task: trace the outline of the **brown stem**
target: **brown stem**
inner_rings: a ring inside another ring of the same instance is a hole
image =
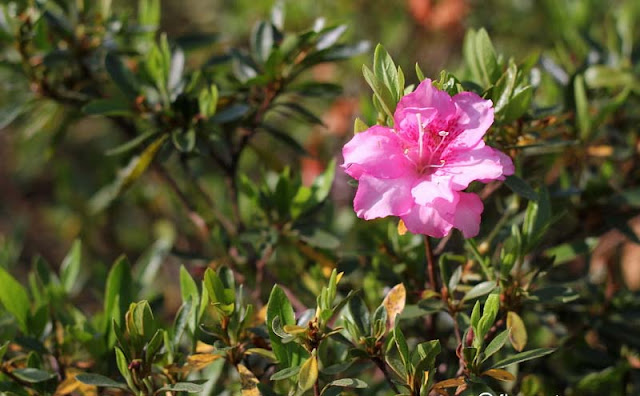
[[[162,165],[154,164],[153,169],[166,183],[176,195],[178,199],[185,208],[188,214],[188,216],[199,232],[202,239],[208,238],[209,234],[209,228],[206,222],[189,201],[185,194],[180,189],[176,182]]]
[[[237,231],[232,221],[226,216],[217,208],[215,203],[213,199],[203,187],[193,174],[187,162],[188,161],[181,161],[185,173],[186,173],[190,180],[204,200],[208,206],[208,208],[213,214],[217,221],[218,221],[228,234],[233,236],[237,234]]]
[[[316,379],[316,381],[313,386],[314,396],[320,396],[320,390],[319,379]]]
[[[430,287],[434,292],[439,292],[436,281],[435,273],[434,256],[432,247],[428,236],[424,235],[425,252],[427,263],[427,272],[429,280]]]
[[[394,392],[395,394],[399,394],[400,392],[399,390],[393,381],[389,372],[387,369],[386,364],[383,360],[382,358],[378,357],[372,359],[373,361],[381,371],[385,377],[386,381]]]
[[[261,304],[261,288],[264,278],[264,271],[267,263],[273,254],[274,250],[273,245],[269,244],[263,251],[261,258],[257,260],[256,265],[256,279],[255,288],[253,292],[253,298]]]

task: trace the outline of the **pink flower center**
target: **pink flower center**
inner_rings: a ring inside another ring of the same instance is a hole
[[[417,145],[417,154],[415,147],[415,133],[408,136],[413,137],[404,151],[405,156],[413,163],[416,168],[417,173],[421,175],[429,175],[445,165],[446,160],[442,155],[446,146],[450,141],[450,132],[446,131],[447,126],[442,125],[443,129],[437,128],[436,123],[427,124],[422,122],[421,113],[416,114],[418,128]]]

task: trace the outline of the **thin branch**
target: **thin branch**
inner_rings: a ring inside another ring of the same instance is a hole
[[[176,195],[181,203],[185,208],[188,214],[188,216],[199,232],[202,239],[208,238],[210,230],[206,222],[195,209],[186,196],[180,189],[175,180],[169,174],[164,167],[158,164],[154,164],[153,169],[166,183]]]
[[[435,273],[434,256],[432,248],[430,241],[429,236],[425,235],[424,236],[425,253],[427,262],[427,272],[430,286],[433,291],[439,292],[436,281]]]
[[[389,372],[383,359],[379,357],[377,357],[372,359],[373,361],[381,371],[383,374],[387,382],[395,394],[400,394],[399,390],[393,381]]]

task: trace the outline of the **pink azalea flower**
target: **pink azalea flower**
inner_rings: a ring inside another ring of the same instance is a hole
[[[483,204],[477,194],[462,192],[474,180],[485,182],[503,179],[514,172],[513,162],[506,154],[485,145],[483,137],[495,118],[491,100],[485,100],[471,92],[462,92],[452,97],[433,86],[431,80],[426,79],[411,93],[403,97],[398,104],[394,116],[395,129],[377,125],[355,135],[343,148],[345,172],[360,182],[354,200],[354,209],[358,217],[368,220],[389,216],[399,216],[411,232],[440,238],[446,235],[454,228],[460,229],[466,239],[478,234]]]

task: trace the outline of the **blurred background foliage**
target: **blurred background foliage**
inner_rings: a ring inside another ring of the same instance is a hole
[[[461,282],[469,286],[481,280],[476,263],[489,262],[500,271],[526,217],[528,200],[548,203],[548,222],[538,243],[522,249],[523,282],[540,277],[547,302],[511,296],[529,332],[529,344],[538,347],[569,346],[527,370],[514,387],[528,395],[552,393],[580,394],[633,394],[639,390],[640,268],[639,100],[640,86],[639,29],[640,3],[630,0],[523,0],[285,1],[286,31],[305,31],[321,15],[328,25],[346,25],[343,42],[356,46],[344,62],[318,63],[301,72],[302,80],[336,84],[340,90],[328,85],[317,97],[300,99],[305,107],[268,118],[275,131],[253,134],[238,159],[236,184],[214,160],[194,154],[191,128],[198,137],[200,124],[181,119],[182,104],[160,89],[141,112],[147,117],[136,124],[142,132],[167,119],[177,123],[158,155],[163,167],[149,170],[131,184],[118,177],[142,147],[121,146],[132,138],[124,109],[116,105],[128,95],[110,84],[102,66],[107,52],[117,48],[130,69],[153,81],[151,47],[162,53],[162,40],[155,28],[120,37],[121,28],[145,14],[135,3],[113,0],[110,31],[75,31],[71,34],[85,39],[71,56],[86,57],[75,63],[66,58],[69,48],[46,49],[48,34],[64,35],[66,26],[49,20],[56,33],[32,31],[35,51],[25,66],[20,43],[10,35],[23,2],[4,2],[0,22],[0,193],[0,264],[22,280],[38,255],[56,267],[66,255],[75,239],[81,239],[83,257],[72,302],[86,312],[100,311],[105,281],[114,261],[123,253],[131,260],[139,287],[135,299],[147,298],[161,319],[171,320],[183,302],[176,280],[182,264],[199,280],[207,267],[232,266],[259,306],[266,301],[273,283],[285,284],[298,298],[292,303],[298,313],[313,304],[334,267],[346,273],[339,290],[361,289],[367,307],[377,307],[392,285],[404,282],[413,311],[406,316],[408,334],[423,335],[425,324],[414,317],[445,309],[425,303],[426,264],[421,237],[397,234],[395,220],[360,221],[352,211],[353,188],[339,168],[341,147],[351,137],[355,117],[372,126],[378,117],[361,66],[369,64],[375,43],[382,43],[411,84],[419,82],[413,71],[416,61],[425,75],[437,81],[445,68],[471,89],[497,99],[499,78],[514,58],[522,90],[522,112],[499,119],[486,139],[514,157],[519,179],[507,188],[472,187],[492,198],[485,203],[481,236],[471,244],[456,234],[436,248],[436,253],[464,254],[442,262],[459,262]],[[253,87],[268,83],[243,81],[231,49],[250,47],[257,22],[270,16],[273,5],[270,1],[164,0],[156,27],[186,52],[185,77],[201,69],[205,80],[216,82],[220,96],[237,105],[256,99]],[[474,73],[472,56],[462,46],[469,29],[487,29],[502,68],[497,76],[484,81]],[[230,232],[216,213],[239,220],[243,229]],[[301,186],[310,186],[313,203],[295,201]],[[117,99],[79,110],[90,101],[84,96]],[[216,129],[218,136],[243,140],[242,125],[237,136]],[[231,111],[218,123],[238,127]],[[451,322],[443,319],[438,332],[451,332]],[[53,92],[47,84],[63,86],[66,92]],[[114,118],[101,117],[107,103]],[[75,29],[92,25],[87,21],[76,21]],[[106,39],[93,54],[93,41]],[[235,209],[231,191],[240,194]],[[515,280],[505,271],[505,286]],[[453,375],[445,368],[438,380]],[[97,71],[97,81],[83,78]],[[181,193],[194,202],[185,205]]]

